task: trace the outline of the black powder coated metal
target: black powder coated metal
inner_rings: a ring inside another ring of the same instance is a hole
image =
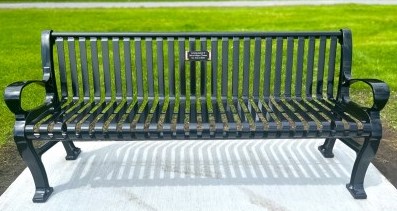
[[[62,142],[67,154],[66,160],[75,160],[81,151],[71,141],[100,140],[155,140],[200,139],[324,138],[326,142],[318,148],[325,158],[334,157],[332,150],[337,138],[358,153],[347,188],[356,199],[366,198],[363,184],[366,171],[378,148],[382,135],[382,129],[379,113],[387,103],[390,94],[388,86],[382,81],[375,79],[352,79],[351,73],[352,55],[352,40],[350,30],[344,29],[336,32],[257,32],[235,33],[83,33],[43,31],[42,36],[42,56],[43,80],[15,82],[7,87],[4,94],[5,103],[15,115],[14,139],[20,154],[32,173],[36,188],[33,202],[45,202],[53,191],[50,185],[40,156],[58,142]],[[21,107],[21,92],[28,84],[38,84],[46,89],[46,102],[38,108],[27,111]],[[362,107],[349,99],[350,84],[361,82],[371,87],[374,101],[371,108]],[[211,52],[211,60],[186,61],[185,53],[196,50]],[[31,143],[36,140],[48,140],[46,144],[36,149]],[[364,141],[358,142],[361,137]],[[334,70],[339,66],[339,71]]]

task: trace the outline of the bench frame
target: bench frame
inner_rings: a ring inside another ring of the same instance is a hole
[[[14,138],[18,151],[31,172],[35,183],[36,189],[32,202],[45,202],[54,190],[49,184],[47,176],[41,157],[45,152],[57,143],[61,141],[66,151],[66,160],[75,160],[82,151],[73,144],[70,139],[64,139],[64,133],[53,133],[53,141],[49,141],[39,148],[34,147],[33,140],[27,137],[25,127],[27,123],[40,116],[50,113],[61,113],[59,95],[55,81],[52,46],[54,45],[53,35],[53,31],[43,31],[41,38],[41,45],[43,76],[43,80],[36,80],[16,82],[11,84],[5,89],[4,98],[7,106],[15,115]],[[350,30],[344,29],[340,33],[342,40],[341,47],[342,55],[340,80],[338,86],[337,101],[341,103],[347,103],[351,102],[349,98],[349,90],[351,85],[355,83],[361,82],[371,87],[374,101],[372,107],[368,108],[364,108],[371,120],[371,134],[365,138],[363,144],[354,141],[353,137],[346,136],[336,137],[327,137],[323,145],[318,148],[325,158],[332,158],[334,155],[332,151],[337,138],[351,148],[357,153],[357,157],[354,163],[350,181],[346,186],[354,198],[359,199],[365,199],[367,196],[364,190],[364,179],[368,166],[376,154],[382,135],[382,127],[380,119],[380,112],[387,103],[390,93],[388,86],[382,81],[375,79],[351,79],[352,50],[352,39]],[[45,88],[46,92],[46,99],[43,105],[33,110],[24,110],[21,105],[22,101],[21,96],[23,89],[30,84],[37,84]],[[52,131],[65,131],[65,124],[55,124]],[[182,36],[190,36],[201,37],[200,33],[190,33]],[[171,35],[171,33],[159,34],[154,33],[150,36],[160,36]],[[216,35],[221,37],[222,33]],[[316,34],[311,32],[307,34]],[[222,137],[226,139],[229,137]]]

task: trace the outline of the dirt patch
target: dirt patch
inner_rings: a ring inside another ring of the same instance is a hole
[[[240,190],[246,194],[250,201],[250,203],[266,210],[275,211],[281,211],[288,210],[285,208],[280,204],[276,204],[276,202],[271,200],[271,199],[264,198],[264,197],[255,193],[251,190],[247,188],[240,188]]]
[[[4,192],[26,167],[18,153],[16,147],[14,143],[6,143],[6,144],[0,147],[0,196]]]
[[[384,127],[384,132],[382,142],[373,163],[392,184],[397,188],[397,147],[397,140],[394,139],[397,135],[397,131],[394,131]],[[19,155],[16,148],[15,144],[12,142],[4,145],[0,147],[0,196],[16,178],[26,167]]]
[[[381,142],[379,149],[373,162],[373,163],[392,184],[397,188],[397,153],[397,141],[395,137],[397,136],[397,132],[389,129],[388,128],[384,128],[382,141]]]

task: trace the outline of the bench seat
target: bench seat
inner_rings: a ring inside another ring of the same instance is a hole
[[[353,103],[343,104],[327,99],[302,99],[290,98],[268,99],[238,98],[240,99],[218,101],[201,99],[200,101],[192,100],[188,102],[184,100],[166,100],[162,99],[97,101],[70,101],[62,102],[62,112],[41,117],[26,123],[26,133],[29,138],[51,140],[74,139],[107,139],[114,140],[128,138],[148,140],[149,139],[202,139],[235,138],[313,138],[348,137],[368,137],[371,132],[370,118],[362,108]]]

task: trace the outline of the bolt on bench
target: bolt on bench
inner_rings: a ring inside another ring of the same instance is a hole
[[[351,79],[352,49],[352,38],[350,30],[343,30],[331,32],[286,32],[202,33],[78,33],[43,31],[41,40],[43,80],[16,82],[6,88],[4,98],[8,107],[15,115],[14,139],[20,154],[32,173],[36,187],[33,202],[46,202],[52,191],[40,156],[58,142],[62,142],[69,160],[75,160],[81,151],[71,141],[106,140],[164,140],[187,139],[272,139],[282,138],[293,139],[324,138],[326,142],[318,148],[325,158],[333,157],[332,149],[337,138],[355,151],[357,155],[347,188],[356,200],[366,198],[363,184],[366,171],[378,148],[383,133],[379,113],[388,101],[389,89],[385,83],[376,79]],[[34,83],[43,86],[46,91],[46,102],[39,108],[27,111],[21,108],[21,91],[28,85]],[[348,99],[350,86],[358,81],[371,86],[374,102],[371,108],[362,107]],[[48,140],[42,147],[34,147],[32,141]]]

